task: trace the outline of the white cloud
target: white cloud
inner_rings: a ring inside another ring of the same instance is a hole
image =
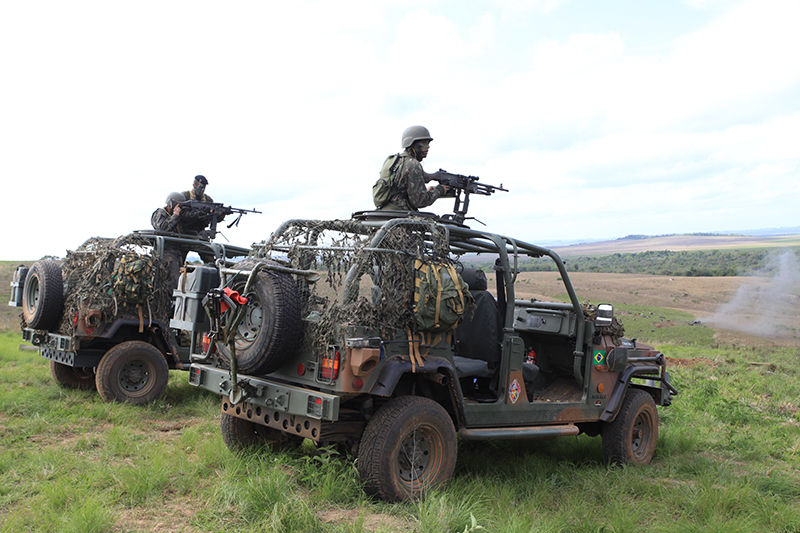
[[[263,238],[285,217],[346,218],[354,211],[371,207],[370,189],[385,156],[398,150],[401,130],[415,122],[429,126],[435,139],[425,167],[481,176],[484,182],[504,185],[513,191],[473,200],[470,211],[495,229],[531,239],[563,239],[796,225],[800,133],[798,35],[799,6],[791,2],[737,2],[714,7],[711,22],[686,35],[675,33],[656,56],[629,46],[625,20],[592,32],[586,31],[578,9],[562,9],[564,2],[413,2],[353,0],[337,3],[315,1],[282,3],[141,2],[134,5],[82,1],[8,4],[0,21],[1,66],[6,80],[0,105],[0,142],[4,148],[0,171],[11,183],[10,221],[25,221],[23,230],[9,231],[5,257],[19,259],[62,253],[92,235],[116,235],[148,225],[150,214],[172,190],[185,190],[198,172],[210,178],[209,192],[217,201],[264,210],[264,215],[249,215],[225,234],[239,245]],[[550,33],[546,39],[527,27],[544,20],[556,27],[585,29]],[[441,200],[433,210],[447,209]]]

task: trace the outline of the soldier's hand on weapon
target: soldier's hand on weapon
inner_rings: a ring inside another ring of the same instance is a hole
[[[444,184],[441,184],[444,189],[444,195],[447,195],[449,188],[449,186]],[[429,192],[435,189],[436,186],[431,186],[433,185],[427,187],[428,192]]]

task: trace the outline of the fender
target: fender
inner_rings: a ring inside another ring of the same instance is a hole
[[[460,392],[456,387],[457,375],[452,363],[444,357],[436,356],[429,356],[424,359],[424,366],[417,365],[414,374],[423,375],[441,383],[449,390],[457,423],[456,427],[462,426],[465,418]],[[406,374],[412,374],[412,364],[407,355],[397,355],[392,357],[384,363],[377,378],[368,392],[378,396],[391,397],[400,379]],[[438,374],[448,378],[446,384],[434,377]]]
[[[658,374],[660,370],[660,366],[654,365],[645,365],[641,366],[628,366],[619,376],[613,392],[604,412],[600,417],[600,421],[605,422],[613,421],[622,403],[622,401],[629,386],[631,378],[636,374],[644,373],[645,374]]]
[[[396,386],[402,376],[407,373],[412,373],[412,364],[408,356],[400,355],[392,357],[384,363],[376,380],[369,391],[370,394],[374,394],[379,396],[390,397],[393,393]],[[429,356],[424,359],[424,366],[416,365],[416,374],[433,374],[439,372],[441,368],[445,370],[451,379],[455,374],[452,364],[445,357]]]

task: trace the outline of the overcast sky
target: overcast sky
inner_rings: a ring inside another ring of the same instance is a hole
[[[410,125],[425,124],[434,138],[425,168],[480,176],[482,183],[502,184],[512,192],[474,198],[469,212],[495,231],[533,242],[762,228],[800,225],[800,8],[797,1],[634,0],[352,1],[145,1],[1,2],[0,7],[0,172],[4,185],[4,234],[1,259],[28,260],[47,255],[63,256],[91,236],[114,236],[149,227],[150,216],[171,191],[188,190],[196,173],[209,178],[208,192],[216,201],[265,213],[244,216],[239,227],[223,230],[231,242],[246,246],[265,237],[286,218],[349,218],[352,212],[372,208],[371,189],[385,156],[399,151],[401,132]],[[429,209],[440,214],[452,210],[452,200],[440,200]]]

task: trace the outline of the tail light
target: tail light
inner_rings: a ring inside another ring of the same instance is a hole
[[[319,379],[331,381],[337,379],[339,375],[340,357],[340,351],[334,348],[331,348],[326,355],[322,357],[319,368]]]

